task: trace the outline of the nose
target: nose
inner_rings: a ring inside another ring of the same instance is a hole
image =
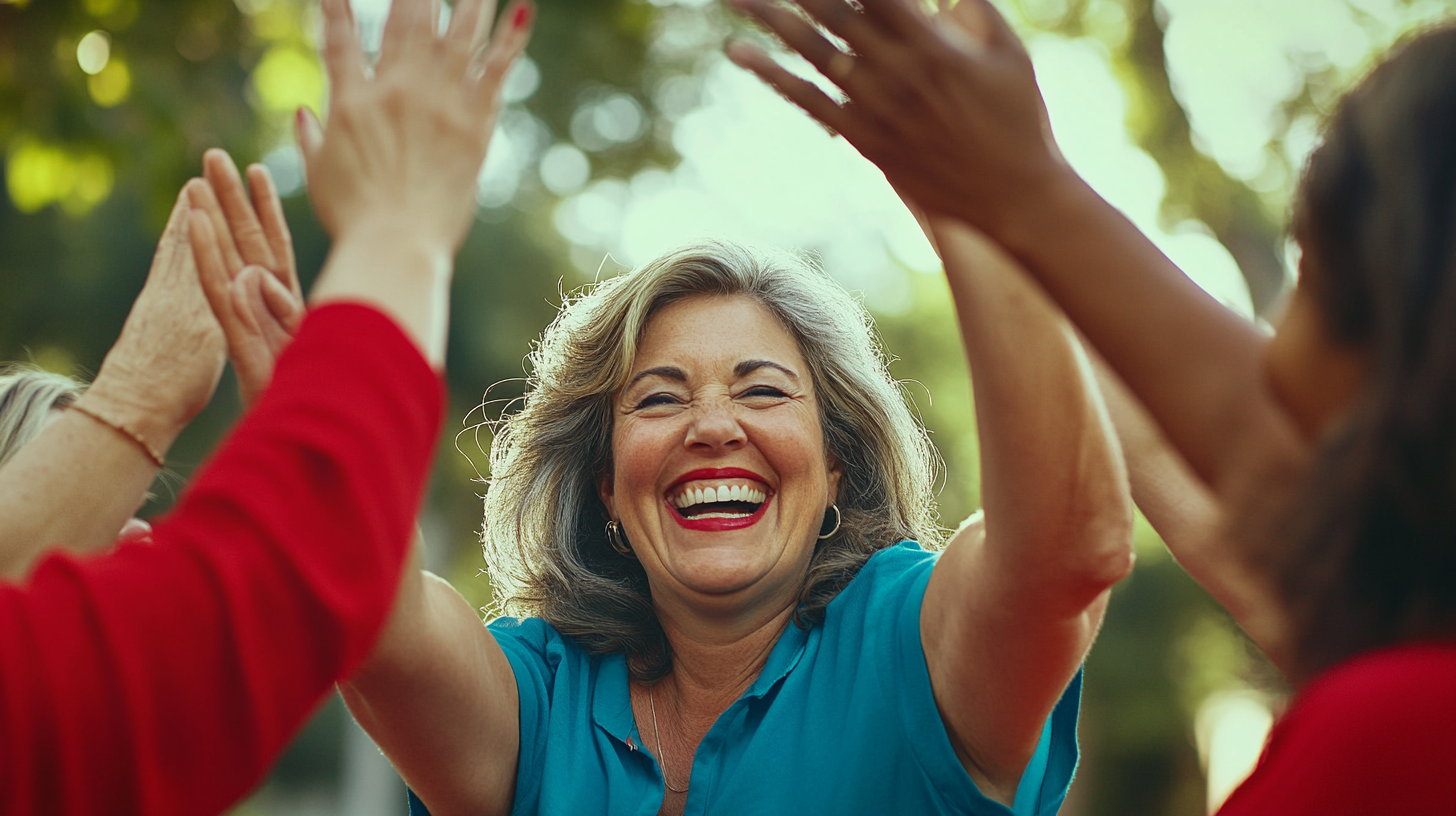
[[[714,399],[697,402],[691,407],[692,417],[685,440],[688,448],[706,452],[718,450],[734,450],[746,444],[746,435],[736,417],[730,401]]]

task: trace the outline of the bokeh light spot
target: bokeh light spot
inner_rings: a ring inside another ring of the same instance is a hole
[[[97,30],[86,34],[78,43],[76,53],[78,63],[82,71],[89,75],[95,75],[101,72],[106,66],[110,58],[111,46],[110,36],[106,32]]]
[[[16,209],[23,213],[34,213],[53,203],[59,203],[66,212],[74,216],[84,215],[109,196],[114,186],[114,172],[110,161],[104,156],[92,153],[75,156],[59,146],[49,145],[27,137],[21,137],[11,151],[6,161],[6,177],[7,191]]]
[[[304,105],[315,110],[321,109],[324,90],[324,78],[316,56],[295,46],[278,44],[267,51],[254,70],[252,80],[259,101],[267,110],[275,112],[291,112]]]
[[[80,158],[73,163],[72,185],[70,190],[60,201],[61,206],[69,215],[80,217],[108,198],[114,186],[114,173],[111,163],[104,156],[92,154]]]
[[[88,90],[93,100],[101,107],[114,107],[127,99],[131,89],[131,74],[126,62],[117,56],[113,56],[99,72],[93,76],[88,77]]]
[[[568,195],[580,189],[590,178],[591,168],[589,159],[578,147],[564,143],[560,143],[551,147],[543,154],[540,165],[540,174],[542,182],[549,190],[557,195]]]

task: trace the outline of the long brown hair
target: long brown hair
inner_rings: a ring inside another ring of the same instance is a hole
[[[1278,586],[1294,617],[1293,672],[1302,681],[1361,651],[1405,641],[1456,635],[1456,27],[1427,32],[1406,42],[1341,101],[1305,171],[1293,226],[1304,253],[1302,285],[1313,296],[1334,342],[1362,351],[1370,362],[1365,387],[1356,405],[1318,452],[1293,513]]]
[[[838,502],[843,522],[837,534],[817,546],[801,588],[796,622],[806,627],[822,622],[828,605],[875,552],[905,538],[936,548],[941,538],[932,503],[935,457],[924,428],[913,418],[899,384],[892,379],[867,311],[808,257],[713,240],[672,251],[637,270],[590,287],[565,305],[530,357],[533,369],[523,409],[504,418],[495,428],[482,542],[499,613],[540,616],[591,654],[626,653],[634,679],[655,681],[672,669],[672,651],[656,615],[645,573],[639,563],[612,550],[604,530],[608,516],[595,488],[598,477],[611,471],[612,399],[629,379],[638,341],[653,315],[668,304],[700,294],[750,297],[773,314],[796,339],[813,376],[827,451],[844,466]]]

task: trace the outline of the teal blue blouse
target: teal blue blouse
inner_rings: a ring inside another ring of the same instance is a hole
[[[981,795],[957,758],[933,697],[919,632],[920,606],[936,556],[907,541],[876,554],[828,607],[825,622],[808,630],[788,625],[754,684],[720,716],[695,753],[685,814],[953,814],[1033,816],[1056,813],[1065,796],[1077,762],[1076,726],[1081,682],[1079,671],[1053,711],[1009,809]],[[514,669],[520,700],[520,756],[513,812],[516,816],[572,814],[656,814],[665,793],[660,768],[637,730],[629,698],[627,666],[622,655],[591,657],[540,619],[500,619],[489,625]],[[428,814],[411,793],[411,814]]]

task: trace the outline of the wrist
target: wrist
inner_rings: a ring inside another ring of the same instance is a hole
[[[985,227],[985,233],[1011,255],[1026,262],[1048,244],[1048,233],[1064,231],[1069,223],[1081,217],[1087,210],[1103,200],[1068,164],[1059,163],[1036,182],[1023,186],[1019,194],[1008,198]]]
[[[146,396],[145,389],[129,387],[103,369],[96,380],[71,407],[95,421],[109,427],[121,437],[126,438],[159,467],[163,467],[166,455],[190,417],[180,416],[175,409],[160,404],[154,399]]]
[[[404,216],[398,209],[360,217],[341,227],[333,238],[335,250],[356,246],[370,252],[381,251],[394,255],[410,255],[418,257],[453,257],[459,242],[450,240],[443,234],[438,225],[426,223]]]
[[[339,234],[310,297],[310,303],[316,306],[333,301],[353,301],[368,304],[392,318],[414,342],[431,365],[442,366],[448,325],[449,291],[453,268],[453,246],[447,241],[397,223],[381,223],[372,228],[360,221],[354,228]]]

